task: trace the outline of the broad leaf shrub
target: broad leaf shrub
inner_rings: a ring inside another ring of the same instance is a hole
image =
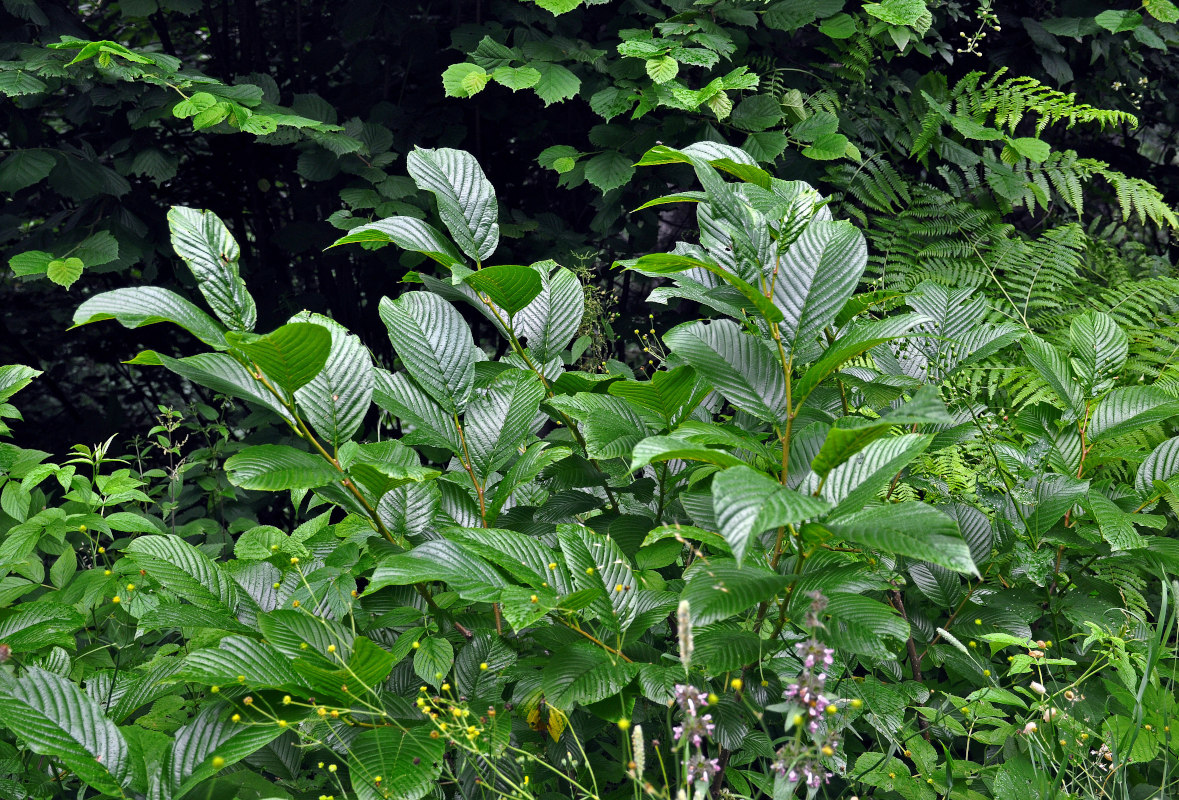
[[[163,288],[126,288],[89,297],[73,322],[176,323],[209,349],[180,359],[150,350],[133,357],[254,407],[253,428],[234,430],[202,411],[208,449],[188,455],[174,414],[165,413],[150,442],[169,469],[114,464],[107,443],[58,466],[45,453],[5,444],[0,641],[1,786],[12,797],[443,798],[864,796],[926,798],[1146,796],[1169,789],[1174,755],[1174,509],[1179,486],[1178,401],[1170,384],[1139,381],[1124,329],[1100,307],[1072,318],[1067,337],[1046,338],[995,313],[981,293],[927,281],[909,290],[860,291],[869,255],[863,235],[806,183],[774,179],[738,148],[708,142],[648,150],[639,166],[687,165],[701,186],[648,203],[695,203],[696,240],[616,265],[661,280],[650,303],[686,302],[709,315],[644,338],[651,376],[640,380],[620,361],[578,371],[584,289],[572,272],[554,263],[494,265],[500,231],[495,192],[472,156],[456,149],[415,150],[407,161],[412,180],[435,197],[441,227],[414,217],[390,217],[352,229],[337,245],[395,246],[428,256],[440,269],[405,276],[415,287],[378,305],[397,358],[396,370],[376,364],[365,345],[331,318],[302,312],[272,332],[256,333],[257,304],[237,271],[238,248],[224,223],[210,212],[174,207],[167,219],[207,308]],[[961,378],[974,365],[999,359],[1037,375],[1036,401],[1004,409]],[[290,500],[300,519],[288,529],[250,523],[257,497]],[[174,491],[186,467],[200,463],[204,508]],[[0,370],[0,404],[30,381],[32,369]],[[486,317],[503,342],[476,342],[464,314]]]

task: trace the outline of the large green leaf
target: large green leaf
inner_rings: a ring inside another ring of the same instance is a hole
[[[353,243],[392,243],[403,249],[423,254],[449,269],[464,266],[465,262],[462,253],[437,229],[425,222],[413,217],[394,216],[354,228],[345,236],[334,241],[331,247]]]
[[[547,467],[571,455],[573,451],[566,447],[554,447],[545,442],[535,442],[515,461],[501,480],[496,485],[492,499],[487,508],[487,524],[494,524],[500,512],[515,491],[533,480]]]
[[[843,514],[861,509],[885,487],[899,471],[929,446],[932,436],[906,433],[905,435],[874,441],[849,460],[832,469],[822,487],[822,496],[836,505],[835,514]]]
[[[422,444],[449,450],[457,455],[463,451],[452,416],[446,414],[441,407],[406,376],[400,373],[393,374],[378,368],[374,370],[374,401],[379,407],[388,411],[401,420],[404,434],[402,440],[406,444]]]
[[[0,402],[6,401],[19,391],[29,385],[33,379],[41,375],[42,371],[20,364],[0,366]]]
[[[75,311],[72,322],[75,327],[103,320],[115,319],[127,328],[134,328],[162,322],[170,322],[180,326],[209,346],[219,349],[226,348],[224,327],[199,308],[181,296],[160,287],[141,286],[104,292],[86,299]]]
[[[694,322],[681,325],[667,332],[664,338],[670,348],[687,362],[735,406],[767,422],[784,422],[786,414],[786,385],[782,362],[769,341],[747,334],[732,320],[715,320],[710,323]]]
[[[363,732],[351,741],[349,748],[349,767],[352,787],[358,800],[418,800],[426,795],[434,788],[442,770],[445,738],[431,738],[432,727],[428,725],[402,730],[396,727],[382,727]]]
[[[517,265],[501,265],[484,268],[466,277],[465,282],[470,286],[485,295],[493,303],[511,317],[530,304],[541,292],[544,288],[540,273],[534,267]]]
[[[206,353],[179,359],[150,351],[146,351],[134,360],[139,363],[159,363],[183,378],[219,393],[246,400],[272,411],[293,424],[293,420],[287,409],[252,376],[249,370],[225,353]]]
[[[227,685],[240,684],[253,689],[275,689],[296,691],[302,688],[303,683],[292,667],[289,658],[268,644],[246,636],[232,635],[223,638],[216,647],[199,649],[187,656],[177,677],[187,681],[198,682],[207,685]]]
[[[379,305],[379,314],[387,329],[396,353],[415,382],[447,412],[461,411],[465,408],[474,385],[475,346],[468,325],[451,305],[436,295],[425,292],[409,292],[392,301],[383,297]]]
[[[245,489],[276,491],[317,488],[341,479],[341,473],[322,457],[286,445],[257,445],[244,449],[227,459],[224,466],[230,482]]]
[[[1179,474],[1179,436],[1166,440],[1154,448],[1138,468],[1135,484],[1135,488],[1142,494],[1152,493],[1155,481],[1165,481]]]
[[[1160,423],[1179,413],[1179,401],[1160,389],[1144,386],[1116,387],[1095,405],[1086,432],[1090,442],[1122,435],[1149,425]]]
[[[689,602],[693,626],[703,626],[734,616],[760,603],[772,600],[792,581],[789,577],[777,574],[763,567],[750,564],[740,567],[732,560],[714,557],[708,560],[698,560],[685,573],[686,584],[681,598]]]
[[[581,326],[585,305],[583,287],[575,275],[569,270],[550,261],[546,261],[531,265],[541,276],[543,289],[527,306],[517,313],[513,321],[517,335],[525,340],[529,351],[542,363],[546,363],[566,348]]]
[[[1073,319],[1069,332],[1073,369],[1087,391],[1104,381],[1115,377],[1125,364],[1129,351],[1129,337],[1111,317],[1101,312],[1089,311]]]
[[[862,275],[867,263],[867,248],[862,234],[851,223],[844,221],[813,220],[775,263],[777,278],[774,283],[774,302],[782,310],[785,320],[778,325],[783,339],[792,351],[815,337],[823,328],[832,323],[836,315],[850,298]]]
[[[575,642],[555,653],[543,670],[542,685],[546,701],[565,711],[571,711],[579,704],[588,704],[614,697],[636,676],[639,664],[624,661],[587,642]]]
[[[906,502],[876,507],[833,518],[824,523],[825,527],[843,539],[880,551],[926,561],[966,574],[978,575],[969,547],[959,534],[957,521],[922,502]]]
[[[314,431],[337,448],[353,436],[359,429],[370,406],[374,384],[372,357],[360,340],[335,321],[321,315],[304,312],[292,318],[292,322],[312,322],[327,329],[331,337],[330,351],[323,369],[308,383],[296,391],[296,401]]]
[[[651,463],[675,460],[696,461],[713,464],[724,467],[733,467],[744,465],[744,461],[724,450],[693,443],[673,436],[653,436],[644,439],[635,445],[629,470],[633,472]]]
[[[558,540],[575,587],[580,590],[593,592],[595,598],[588,607],[611,631],[621,634],[627,630],[637,614],[635,602],[639,585],[630,561],[612,538],[594,532],[580,525],[559,525]]]
[[[14,654],[42,649],[54,644],[67,647],[75,646],[75,633],[85,625],[85,618],[71,606],[46,600],[18,604],[15,609],[0,610],[0,641],[8,646]]]
[[[437,200],[439,214],[460,249],[476,262],[484,261],[493,254],[499,242],[498,207],[493,188],[474,156],[467,152],[448,148],[430,149],[415,148],[407,157],[407,169],[419,187],[434,194]]]
[[[532,426],[545,393],[542,385],[533,373],[520,370],[513,370],[504,374],[477,396],[467,409],[464,428],[467,449],[472,467],[481,479],[485,479],[509,460],[532,434]]]
[[[657,253],[643,256],[633,261],[622,263],[629,268],[649,276],[659,276],[678,273],[691,269],[703,269],[716,275],[739,291],[768,322],[781,322],[784,318],[782,311],[761,290],[723,267],[713,262],[685,255],[670,253]]]
[[[499,594],[508,584],[496,570],[455,542],[444,540],[431,540],[406,553],[389,556],[378,563],[366,590],[367,595],[386,586],[406,586],[423,582],[442,581],[461,596],[470,600],[491,602],[498,599]]]
[[[132,779],[131,757],[126,740],[95,700],[88,696],[73,681],[34,666],[26,666],[20,678],[7,674],[0,681],[0,724],[18,736],[35,754],[57,758],[87,785],[111,796],[125,796],[123,790]]]
[[[985,297],[971,287],[949,288],[933,281],[923,281],[910,292],[907,301],[913,310],[929,318],[930,322],[919,327],[927,336],[923,338],[911,338],[898,354],[901,367],[907,375],[920,381],[940,382],[959,370],[988,356],[1020,339],[1027,332],[1022,327],[1007,323],[996,324],[979,322],[985,315],[987,308]]]
[[[126,553],[135,565],[163,587],[194,604],[207,608],[234,610],[237,603],[237,585],[205,554],[177,536],[151,535],[138,537],[125,548]]]
[[[817,517],[831,509],[831,503],[789,489],[764,474],[746,466],[738,466],[723,470],[714,477],[712,487],[713,505],[721,533],[730,546],[739,568],[748,549],[762,532],[790,524],[798,524]]]
[[[187,793],[225,767],[230,766],[255,753],[289,729],[280,726],[260,715],[238,722],[232,720],[233,707],[225,702],[205,703],[194,719],[174,733],[171,747],[165,755],[159,775],[148,776],[159,782],[159,797],[181,800]]]
[[[1048,384],[1067,410],[1080,418],[1084,413],[1085,403],[1068,363],[1055,347],[1037,336],[1029,334],[1022,338],[1021,345],[1029,362],[1037,372]]]
[[[231,331],[226,336],[227,343],[243,353],[277,385],[288,392],[293,392],[306,385],[322,371],[327,361],[332,345],[332,337],[327,328],[311,322],[294,322],[282,326],[269,334],[261,335]]]
[[[899,425],[928,424],[951,424],[954,420],[947,412],[941,399],[939,390],[931,386],[924,386],[917,391],[911,401],[875,420],[849,416],[839,418],[829,429],[821,447],[811,462],[812,470],[821,478],[826,477],[829,472],[869,444],[887,434],[892,427]]]
[[[519,582],[533,588],[541,588],[542,584],[547,583],[558,592],[565,593],[569,591],[568,577],[554,550],[532,537],[515,531],[491,528],[449,528],[442,531],[443,535],[462,544],[464,548],[499,568]]]
[[[551,398],[547,403],[579,421],[586,442],[587,456],[593,459],[624,458],[630,456],[634,447],[650,433],[648,427],[640,415],[623,399],[608,395],[580,392],[574,395]]]
[[[439,686],[449,674],[454,665],[454,647],[446,638],[428,636],[421,640],[414,655],[413,664],[415,672],[422,680],[432,685]]]
[[[238,267],[239,247],[222,220],[211,212],[176,206],[169,211],[168,218],[174,249],[187,264],[198,282],[198,287],[219,319],[233,330],[252,330],[256,320],[256,306],[239,274]]]
[[[877,345],[903,337],[924,319],[917,315],[900,315],[862,323],[851,328],[828,347],[818,361],[811,365],[793,387],[793,402],[797,405],[802,404],[814,389],[829,375],[849,360],[866,352]]]
[[[633,405],[653,412],[663,418],[670,430],[694,410],[707,393],[695,371],[690,366],[680,366],[672,369],[655,372],[648,381],[617,381],[609,385],[607,391],[612,395],[624,398]]]

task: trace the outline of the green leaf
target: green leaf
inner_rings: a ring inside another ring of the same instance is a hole
[[[813,160],[834,160],[842,158],[848,155],[849,140],[844,134],[836,133],[827,133],[819,136],[809,145],[802,150],[802,155]]]
[[[1171,0],[1145,0],[1144,7],[1153,17],[1161,22],[1169,24],[1179,22],[1179,7]]]
[[[560,64],[549,62],[534,62],[532,65],[540,72],[540,79],[533,88],[536,93],[544,102],[546,106],[575,97],[580,89],[581,81],[575,74]]]
[[[552,447],[546,442],[534,442],[512,465],[505,476],[496,485],[493,497],[488,505],[487,516],[489,524],[494,523],[501,510],[517,489],[531,482],[547,467],[571,455],[573,451],[565,447]]]
[[[445,96],[449,97],[466,98],[470,97],[482,90],[491,77],[481,66],[472,63],[460,62],[447,67],[442,74],[442,80]]]
[[[445,148],[435,150],[416,148],[407,158],[407,169],[419,187],[434,194],[437,200],[439,214],[458,247],[472,259],[478,262],[484,261],[494,253],[499,241],[498,208],[494,190],[474,156],[465,151]]]
[[[437,686],[442,683],[449,674],[453,666],[454,660],[454,652],[453,647],[448,640],[440,637],[426,637],[420,640],[420,645],[415,654],[413,663],[415,673],[423,680],[432,685]]]
[[[658,415],[672,428],[694,411],[706,393],[694,370],[686,365],[656,372],[649,381],[618,381],[610,384],[607,390],[609,394],[623,398],[633,405],[653,412]]]
[[[33,75],[19,69],[0,70],[0,93],[10,97],[41,93],[48,89],[48,84]]]
[[[245,489],[268,491],[279,491],[317,488],[341,480],[341,474],[322,457],[284,445],[258,445],[245,448],[226,460],[224,466],[230,483]]]
[[[627,264],[628,268],[651,275],[660,275],[676,273],[695,268],[705,269],[737,288],[745,298],[751,302],[766,320],[773,322],[781,322],[784,318],[782,313],[769,298],[743,279],[713,262],[677,254],[649,254]]]
[[[917,28],[928,13],[924,0],[885,0],[879,3],[868,3],[863,6],[863,10],[868,14],[892,25],[908,26]],[[928,28],[927,22],[924,29]]]
[[[27,366],[15,364],[0,366],[0,402],[4,402],[30,384],[32,380],[44,373]]]
[[[330,350],[324,366],[313,379],[295,392],[297,404],[316,433],[337,448],[358,432],[369,409],[373,393],[374,381],[372,358],[368,350],[358,338],[332,319],[308,312],[303,312],[292,318],[291,322],[310,322],[327,329],[330,335]]]
[[[1068,364],[1055,347],[1033,334],[1028,334],[1021,339],[1021,346],[1031,365],[1048,384],[1067,409],[1077,416],[1083,416],[1085,404],[1077,385],[1073,380],[1072,372]]]
[[[497,306],[507,312],[509,318],[530,304],[543,291],[543,283],[539,272],[532,267],[515,265],[503,265],[484,268],[473,273],[465,278],[465,283],[485,295]]]
[[[1120,33],[1132,30],[1142,24],[1143,19],[1141,15],[1135,11],[1125,10],[1107,10],[1097,15],[1095,21],[1099,26],[1112,33]]]
[[[646,60],[646,72],[653,82],[657,84],[663,84],[675,78],[679,70],[679,63],[672,57],[666,55],[659,57]]]
[[[436,786],[444,764],[445,737],[431,738],[432,726],[425,725],[404,730],[390,726],[364,731],[351,741],[348,755],[351,784],[357,800],[420,800]]]
[[[158,363],[188,380],[217,392],[250,401],[277,414],[284,419],[293,422],[288,411],[252,377],[251,373],[229,355],[220,353],[207,353],[180,359],[176,359],[151,351],[138,355],[137,360],[146,357],[150,360],[138,363]]]
[[[131,329],[162,322],[170,322],[183,328],[205,344],[218,349],[227,347],[223,327],[202,310],[182,297],[164,288],[144,286],[112,290],[95,295],[86,299],[74,313],[73,323],[75,327],[103,320],[114,319],[124,326]]]
[[[488,564],[455,542],[444,540],[430,540],[406,553],[389,556],[378,563],[365,594],[370,594],[386,586],[407,586],[429,581],[443,581],[463,598],[477,601],[494,602],[508,585],[502,576]]]
[[[678,326],[664,334],[664,340],[670,348],[710,382],[732,404],[767,422],[784,422],[786,409],[786,389],[782,363],[768,341],[743,332],[732,320],[716,320],[709,323],[693,322]]]
[[[284,325],[269,334],[262,335],[232,331],[226,335],[227,343],[241,352],[280,388],[292,393],[307,384],[321,372],[327,361],[331,349],[332,339],[330,332],[323,326],[307,322],[297,322]]]
[[[345,236],[332,243],[331,247],[353,243],[392,243],[403,249],[421,253],[451,270],[465,265],[464,257],[453,244],[435,228],[427,223],[413,217],[394,216],[354,228]]]
[[[237,585],[206,555],[177,536],[150,535],[137,537],[124,549],[133,564],[144,571],[161,586],[196,605],[213,610],[235,610],[237,603]]]
[[[1090,489],[1087,496],[1087,504],[1100,531],[1103,539],[1109,544],[1111,551],[1132,550],[1147,547],[1147,542],[1134,528],[1135,515],[1125,512],[1110,499],[1100,492]]]
[[[536,69],[530,66],[515,67],[499,66],[491,74],[492,79],[513,91],[529,88],[537,85],[541,79],[541,73]]]
[[[1116,437],[1144,427],[1162,422],[1179,413],[1179,401],[1160,389],[1144,386],[1116,387],[1094,406],[1086,432],[1091,442]]]
[[[750,564],[740,567],[732,560],[720,558],[694,561],[683,577],[687,582],[680,599],[689,601],[692,625],[698,627],[730,618],[760,603],[772,600],[791,582],[791,578],[777,574],[763,567]]]
[[[382,298],[379,305],[379,314],[387,329],[396,353],[415,382],[447,412],[462,411],[468,403],[474,384],[475,347],[469,327],[458,312],[442,298],[427,292],[409,292],[393,300]]]
[[[1152,450],[1139,466],[1135,482],[1135,487],[1139,493],[1144,495],[1152,493],[1155,481],[1165,481],[1179,474],[1179,436],[1164,441]],[[4,395],[0,391],[0,399]]]
[[[594,592],[594,599],[587,609],[608,628],[618,634],[625,633],[638,614],[636,603],[639,585],[631,564],[614,539],[594,532],[580,525],[558,525],[558,540],[575,587],[579,590]]]
[[[571,271],[550,261],[531,265],[540,274],[542,281],[542,290],[530,304],[516,314],[513,322],[517,335],[526,341],[529,352],[542,363],[546,363],[564,350],[580,328],[584,316],[585,302],[582,284]]]
[[[1113,319],[1104,313],[1089,311],[1074,318],[1069,329],[1070,348],[1072,355],[1072,366],[1087,393],[1100,383],[1116,377],[1125,364],[1129,351],[1129,337]]]
[[[867,249],[863,235],[851,223],[814,220],[805,228],[800,236],[782,255],[777,265],[779,276],[774,283],[774,300],[786,319],[779,326],[784,341],[791,352],[814,339],[835,317],[851,296],[859,282],[867,263]]]
[[[34,666],[26,666],[21,677],[6,676],[0,683],[0,709],[4,726],[17,733],[30,750],[39,755],[56,757],[86,785],[111,796],[125,796],[124,790],[132,779],[131,757],[126,740],[96,701],[87,695],[72,681]]]
[[[47,264],[46,275],[50,281],[68,289],[81,277],[84,265],[81,259],[74,257],[63,259],[56,259]]]
[[[822,525],[843,539],[880,551],[926,561],[967,575],[979,575],[967,543],[960,537],[956,520],[919,501],[881,506],[830,519]]]
[[[712,487],[712,500],[720,532],[728,542],[739,568],[750,545],[756,545],[757,537],[766,530],[792,524],[796,525],[819,516],[830,510],[831,503],[789,489],[764,474],[746,466],[737,466],[722,471],[714,477]]]
[[[904,337],[915,327],[927,319],[919,315],[897,315],[858,324],[849,329],[827,348],[820,359],[808,368],[794,388],[794,404],[801,405],[814,389],[828,376],[849,360],[856,357],[881,344]]]
[[[13,653],[19,654],[37,650],[56,644],[72,648],[75,643],[74,635],[85,623],[85,618],[72,607],[49,601],[35,601],[20,604],[14,609],[0,611],[0,641],[9,646]]]
[[[628,683],[638,674],[639,664],[624,661],[587,642],[575,642],[554,653],[542,672],[542,685],[546,702],[566,711],[572,711],[576,706],[593,703],[617,696]]]
[[[102,230],[89,236],[77,245],[73,251],[74,255],[81,259],[87,267],[92,267],[107,264],[119,258],[119,242],[109,231]]]
[[[16,276],[24,276],[38,274],[43,274],[47,271],[49,263],[54,260],[53,254],[43,251],[34,250],[16,254],[9,259],[9,265]]]
[[[608,150],[591,158],[584,163],[585,178],[604,194],[610,191],[621,187],[628,183],[634,174],[634,166],[628,158],[616,150]]]
[[[229,328],[239,330],[252,330],[256,320],[256,306],[239,274],[238,261],[240,250],[224,223],[212,212],[177,206],[169,210],[168,217],[174,250],[185,261],[198,283],[198,287],[214,312]]]
[[[839,40],[849,38],[855,35],[857,29],[855,18],[844,12],[823,20],[819,27],[820,32],[830,38]]]
[[[14,193],[37,183],[46,178],[56,165],[56,160],[52,151],[40,150],[17,150],[0,162],[0,191],[7,193]]]
[[[476,397],[468,407],[465,419],[465,432],[469,461],[477,476],[484,480],[509,460],[532,433],[532,425],[546,391],[533,373],[515,369],[504,374]]]
[[[392,374],[380,369],[374,369],[375,381],[373,399],[377,405],[393,414],[402,421],[403,426],[408,432],[402,437],[405,444],[424,444],[445,449],[457,454],[463,450],[452,417],[446,414],[441,407],[403,374]]]
[[[205,703],[194,720],[173,733],[174,740],[163,761],[158,777],[165,797],[180,798],[225,767],[232,765],[257,752],[287,730],[260,715],[241,714],[247,719],[236,723],[229,718],[235,709],[226,702]],[[214,759],[224,759],[220,761],[214,766]]]
[[[222,638],[216,647],[196,650],[185,658],[184,665],[176,676],[183,680],[201,683],[205,685],[229,685],[240,684],[253,689],[271,689],[297,691],[303,689],[303,683],[292,667],[290,659],[268,644],[245,636],[232,635]]]
[[[821,478],[825,478],[831,470],[843,463],[870,443],[887,434],[890,429],[898,425],[929,424],[951,424],[955,421],[948,415],[937,388],[926,386],[918,390],[910,402],[876,420],[848,416],[839,418],[828,431],[821,447],[812,460],[811,468]]]
[[[900,470],[927,448],[932,440],[932,436],[916,434],[907,434],[900,436],[874,441],[851,459],[831,470],[822,486],[822,496],[836,505],[834,513],[838,515],[860,510],[884,488]]]
[[[1037,163],[1042,163],[1047,160],[1051,153],[1051,148],[1048,143],[1040,139],[1032,137],[1008,138],[1008,145],[1021,156]]]

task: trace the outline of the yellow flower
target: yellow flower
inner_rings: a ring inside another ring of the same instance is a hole
[[[479,666],[480,670],[481,670],[485,671],[489,669],[489,667],[488,663],[484,662],[482,662]]]
[[[623,731],[627,731],[630,728],[631,724],[629,720],[624,718],[619,720],[617,724],[619,729]]]
[[[120,603],[121,602],[121,598],[117,595],[112,598],[112,602],[116,604]]]
[[[211,762],[212,767],[219,770],[225,766],[226,762],[225,758],[219,756],[215,756]]]
[[[738,692],[742,691],[743,687],[743,681],[739,678],[735,678],[730,681],[730,685],[733,690]]]

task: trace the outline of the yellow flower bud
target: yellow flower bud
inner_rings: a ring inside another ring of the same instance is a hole
[[[730,681],[730,686],[733,690],[738,692],[742,691],[743,687],[743,681],[739,678],[735,678]]]
[[[219,770],[225,766],[226,762],[225,758],[219,756],[215,756],[211,762],[212,767]]]

